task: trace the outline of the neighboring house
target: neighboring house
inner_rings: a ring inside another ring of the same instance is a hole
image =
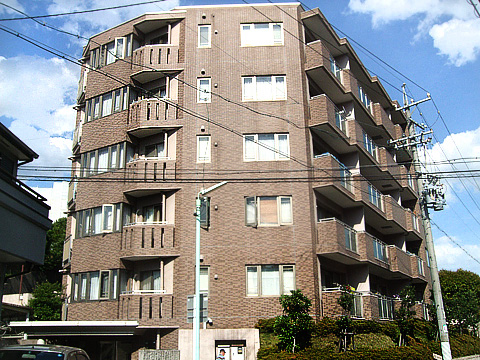
[[[1,231],[0,240],[0,308],[1,310],[5,270],[8,265],[29,263],[34,264],[43,264],[47,231],[51,226],[51,222],[48,218],[48,212],[50,208],[46,203],[46,199],[42,196],[17,179],[17,167],[35,160],[39,156],[0,122],[0,227]],[[5,319],[13,319],[18,317],[25,318],[28,312],[23,303],[15,300],[12,304],[6,304],[5,309],[8,313]]]
[[[143,358],[145,349],[180,349],[181,359],[192,359],[192,326],[187,320],[187,296],[194,294],[195,224],[195,199],[199,191],[226,179],[230,182],[208,194],[201,231],[201,289],[208,297],[208,317],[212,320],[201,333],[201,359],[212,359],[223,347],[229,360],[254,359],[258,345],[257,319],[281,315],[279,296],[298,288],[313,301],[312,315],[317,318],[342,314],[337,302],[342,284],[356,288],[354,317],[387,320],[393,318],[394,296],[410,283],[417,289],[419,315],[429,294],[430,271],[425,264],[426,254],[417,192],[413,179],[412,154],[406,149],[394,151],[387,142],[405,136],[407,120],[376,77],[371,77],[347,40],[339,38],[318,9],[305,12],[299,3],[268,4],[180,7],[170,11],[145,14],[92,37],[85,48],[79,88],[67,230],[64,257],[68,298],[64,322],[14,324],[15,328],[35,337],[61,336],[61,340],[86,348],[94,360]]]

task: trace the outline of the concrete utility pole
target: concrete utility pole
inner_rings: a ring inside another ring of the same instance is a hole
[[[195,215],[196,221],[196,241],[195,264],[195,288],[194,307],[193,330],[193,360],[199,360],[200,358],[200,285],[200,246],[201,224],[201,219],[200,215],[201,207],[201,197],[210,192],[227,183],[227,181],[223,181],[206,189],[200,191],[196,199],[196,211]]]
[[[451,360],[452,358],[449,341],[448,329],[446,322],[440,283],[437,264],[429,215],[428,205],[423,193],[424,189],[423,183],[421,178],[417,176],[417,185],[419,194],[422,198],[421,207],[422,216],[424,224],[426,245],[430,262],[430,267],[432,283],[432,287],[436,308],[443,360]],[[411,119],[411,113],[410,108],[420,103],[431,99],[429,93],[427,99],[409,103],[405,89],[406,84],[402,84],[404,105],[401,109],[405,109],[405,113],[408,123],[408,128],[409,136],[414,135],[416,123]],[[416,174],[420,174],[421,170],[418,158],[417,146],[415,144],[412,148],[413,161]]]

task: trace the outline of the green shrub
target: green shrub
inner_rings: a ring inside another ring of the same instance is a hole
[[[313,330],[314,335],[321,337],[325,337],[331,334],[337,334],[339,329],[338,328],[336,321],[330,318],[326,317],[324,317],[314,325],[314,332]]]
[[[471,355],[480,354],[480,338],[471,335],[466,334],[462,335],[453,335],[450,339],[451,352],[453,357],[462,357]]]
[[[274,331],[275,318],[270,318],[268,319],[259,319],[257,323],[255,324],[255,328],[259,329],[259,332],[262,333],[273,333]]]
[[[361,334],[355,335],[355,345],[357,350],[383,350],[391,348],[395,346],[395,344],[392,339],[388,336],[383,334],[375,334],[369,333],[371,334]]]
[[[257,360],[432,360],[433,358],[431,351],[426,347],[417,343],[412,346],[394,347],[384,350],[363,350],[351,351],[343,353],[327,353],[321,349],[315,349],[311,348],[294,354],[282,352],[276,352],[270,353],[260,350],[257,355]]]
[[[338,348],[338,337],[333,334],[329,334],[329,335],[322,337],[320,337],[316,336],[312,338],[312,348],[324,351],[324,352],[333,353],[337,352]]]

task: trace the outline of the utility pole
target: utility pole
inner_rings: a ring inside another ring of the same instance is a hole
[[[432,205],[427,199],[427,191],[425,191],[422,180],[418,175],[417,182],[418,191],[421,197],[421,210],[425,231],[425,239],[430,261],[430,267],[432,283],[432,287],[436,309],[441,345],[442,354],[443,360],[451,360],[452,358],[449,341],[448,329],[446,322],[440,283],[431,227],[428,207]],[[424,129],[425,127],[412,120],[410,108],[420,103],[431,100],[430,94],[427,94],[427,98],[416,102],[409,102],[405,90],[405,84],[402,85],[404,106],[396,110],[404,110],[407,119],[408,137],[413,139],[413,143],[409,144],[407,139],[406,145],[399,145],[411,147],[415,172],[417,174],[421,174],[421,168],[418,160],[419,158],[417,150],[418,138],[415,127],[419,126]],[[444,201],[440,200],[433,204],[433,209],[438,210],[443,209]],[[425,135],[425,131],[418,135]]]
[[[196,211],[195,215],[196,223],[196,240],[195,263],[195,286],[194,307],[193,330],[193,360],[200,360],[200,287],[200,246],[201,224],[201,197],[227,183],[227,181],[223,181],[206,189],[201,190],[198,194],[196,200]]]

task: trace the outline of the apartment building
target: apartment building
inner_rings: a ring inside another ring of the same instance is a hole
[[[20,166],[31,162],[39,156],[4,125],[0,122],[0,228],[2,232],[0,239],[0,320],[5,321],[14,318],[28,317],[28,310],[23,305],[13,302],[11,297],[3,297],[6,267],[22,264],[43,264],[47,231],[51,226],[51,222],[48,218],[49,207],[46,203],[46,199],[18,179],[17,174]]]
[[[65,283],[69,295],[61,328],[99,359],[143,358],[148,350],[180,349],[180,358],[191,359],[192,325],[188,320],[187,297],[194,294],[195,234],[195,202],[198,192],[222,181],[229,182],[208,194],[202,206],[200,289],[208,301],[208,319],[201,331],[201,359],[212,359],[222,347],[230,360],[254,359],[258,346],[257,319],[281,315],[279,296],[300,288],[312,301],[314,318],[341,314],[337,301],[342,284],[356,288],[354,318],[392,320],[395,297],[407,284],[416,286],[418,305],[417,314],[421,316],[430,278],[411,153],[406,149],[393,151],[388,141],[405,136],[407,121],[378,79],[370,75],[347,40],[339,38],[318,9],[305,11],[299,3],[266,4],[180,7],[167,12],[148,13],[92,37],[84,50],[78,97],[78,111],[73,150],[67,238],[64,251]]]

